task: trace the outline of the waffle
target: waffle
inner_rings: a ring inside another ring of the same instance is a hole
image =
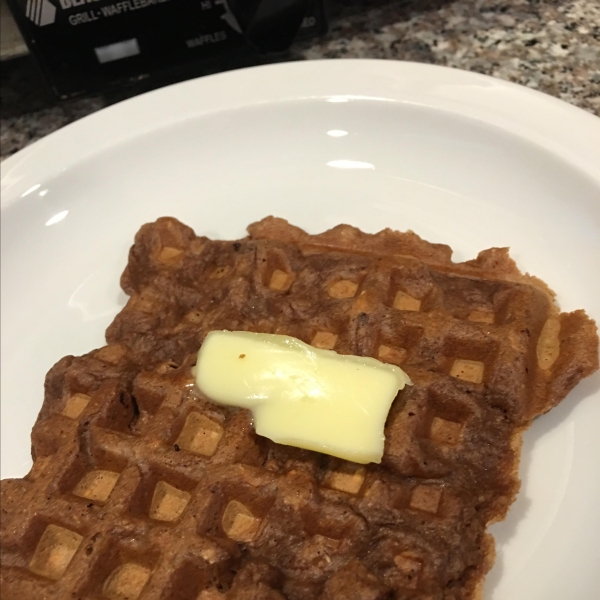
[[[236,242],[210,241],[170,217],[140,228],[120,283],[131,299],[107,330],[107,345],[84,356],[63,358],[47,373],[44,403],[32,433],[33,470],[23,479],[2,481],[2,598],[156,600],[470,600],[481,596],[484,577],[494,561],[494,544],[485,527],[504,517],[520,486],[517,474],[521,435],[535,417],[556,406],[579,381],[599,367],[596,326],[582,310],[560,315],[544,282],[520,273],[504,248],[485,250],[473,261],[453,264],[449,246],[427,243],[411,232],[369,235],[345,225],[315,236],[271,217],[249,227],[249,237]],[[385,453],[381,464],[359,465],[305,450],[279,445],[255,435],[248,411],[213,405],[194,388],[192,372],[196,353],[207,333],[215,328],[286,334],[340,353],[370,356],[401,366],[415,383],[398,394],[387,419]]]

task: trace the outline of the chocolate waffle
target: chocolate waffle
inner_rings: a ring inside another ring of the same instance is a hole
[[[598,341],[595,324],[581,311],[560,315],[550,290],[541,281],[520,273],[504,248],[485,250],[473,261],[453,264],[449,246],[427,243],[412,233],[382,232],[372,236],[345,225],[313,237],[279,219],[268,218],[249,227],[250,237],[236,242],[210,241],[173,219],[164,218],[140,228],[120,283],[131,299],[107,330],[107,346],[83,356],[62,358],[47,374],[44,403],[32,433],[33,470],[23,479],[2,481],[2,553],[1,586],[2,598],[158,600],[469,600],[481,596],[482,582],[493,561],[494,547],[487,525],[504,517],[520,486],[517,474],[521,435],[535,417],[559,403],[580,379],[598,369]],[[195,389],[192,376],[196,353],[207,333],[215,328],[287,334],[338,353],[372,356],[403,367],[415,384],[399,393],[387,419],[385,453],[381,464],[359,465],[305,450],[278,445],[255,434],[247,411],[214,405]]]

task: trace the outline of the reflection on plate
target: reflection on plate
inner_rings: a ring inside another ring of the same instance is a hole
[[[461,261],[490,246],[509,246],[520,267],[543,278],[557,293],[563,311],[583,307],[600,322],[600,120],[580,110],[533,91],[479,75],[432,66],[382,61],[326,61],[261,67],[186,82],[126,101],[60,130],[2,163],[2,477],[22,476],[30,466],[29,433],[41,404],[44,373],[64,354],[80,354],[102,344],[104,330],[125,299],[117,284],[134,234],[143,222],[172,214],[209,237],[238,237],[249,223],[272,213],[315,233],[342,222],[373,232],[385,227],[412,229],[428,240],[450,244]],[[596,434],[600,415],[600,378],[597,374],[580,385],[560,407],[538,420],[525,436],[522,463],[523,488],[506,521],[492,528],[497,540],[498,561],[487,579],[486,599],[591,598],[600,587],[600,572],[595,565],[600,518],[600,442]]]

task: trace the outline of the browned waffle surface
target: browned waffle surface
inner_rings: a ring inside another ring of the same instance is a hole
[[[2,481],[2,555],[1,586],[2,598],[158,600],[386,600],[471,600],[481,592],[481,583],[493,560],[493,544],[485,526],[504,517],[519,488],[517,473],[521,434],[534,417],[558,404],[575,384],[598,367],[598,340],[594,323],[581,311],[559,315],[550,291],[541,281],[520,274],[504,249],[485,250],[475,261],[454,265],[449,247],[427,243],[414,234],[385,231],[372,236],[345,225],[313,237],[281,220],[270,218],[249,227],[250,237],[236,242],[209,241],[174,219],[161,219],[139,231],[121,282],[131,299],[106,332],[108,345],[83,357],[62,359],[47,375],[45,401],[32,434],[34,467],[25,479]],[[317,346],[347,354],[368,355],[402,366],[416,383],[399,394],[387,420],[383,463],[361,466],[312,452],[279,445],[255,435],[247,411],[215,406],[194,389],[191,369],[205,334],[214,329],[245,330],[289,334]]]

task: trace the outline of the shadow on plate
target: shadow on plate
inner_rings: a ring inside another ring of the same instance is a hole
[[[600,371],[584,380],[569,394],[565,400],[550,412],[535,419],[536,427],[532,430],[526,431],[523,437],[523,443],[519,473],[521,480],[525,481],[528,477],[531,469],[532,457],[532,450],[537,441],[565,422],[581,401],[600,392]],[[493,533],[497,547],[507,544],[516,534],[517,528],[522,519],[526,518],[531,505],[531,500],[522,493],[519,493],[499,531]],[[503,578],[504,570],[502,555],[498,554],[494,566],[486,579],[484,599],[487,600],[491,597]]]

